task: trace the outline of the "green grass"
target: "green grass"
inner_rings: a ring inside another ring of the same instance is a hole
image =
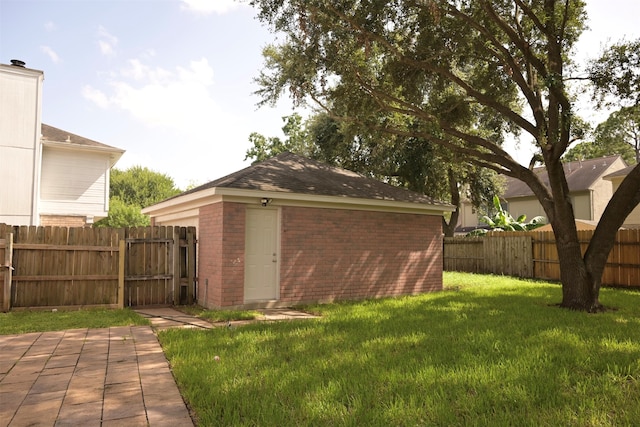
[[[243,320],[254,320],[263,316],[260,312],[251,310],[209,310],[199,306],[179,306],[175,308],[183,312],[209,321],[213,323],[220,322]]]
[[[151,322],[129,309],[120,310],[98,309],[84,309],[86,310],[50,311],[15,311],[7,313],[0,313],[0,335],[17,334],[33,332],[53,331],[69,329],[88,328],[102,328],[114,326],[147,325]]]
[[[636,424],[640,418],[640,293],[603,288],[600,302],[616,309],[595,315],[558,309],[562,291],[558,285],[499,277],[445,273],[446,291],[422,296],[305,307],[324,316],[320,319],[251,324],[234,329],[218,328],[211,330],[165,330],[158,334],[182,392],[201,426],[233,425],[244,426],[404,426],[423,425],[446,426],[620,426]]]

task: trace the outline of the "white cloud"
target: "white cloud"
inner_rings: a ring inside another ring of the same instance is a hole
[[[59,63],[61,60],[59,56],[51,47],[47,46],[40,46],[40,50],[44,53],[55,63]]]
[[[182,0],[182,8],[188,10],[200,13],[208,14],[213,13],[222,15],[245,5],[236,0]]]
[[[151,65],[143,59],[132,59],[121,69],[103,75],[106,80],[101,85],[86,85],[82,91],[83,97],[95,105],[109,112],[127,114],[132,122],[128,127],[135,130],[137,123],[143,125],[143,130],[139,136],[128,143],[123,142],[122,147],[128,152],[117,166],[123,169],[134,164],[142,164],[173,176],[180,188],[185,188],[190,182],[203,183],[242,167],[248,132],[242,128],[248,123],[221,107],[222,95],[215,90],[214,71],[205,57],[171,68]]]
[[[50,21],[47,21],[44,25],[45,30],[49,32],[54,31],[58,28],[57,27],[54,22]]]
[[[82,94],[84,98],[89,100],[100,107],[104,109],[108,108],[110,102],[106,94],[99,90],[94,88],[89,85],[85,85],[82,90]]]
[[[125,168],[134,164],[142,164],[168,174],[176,179],[176,183],[183,188],[191,182],[203,183],[246,166],[243,161],[248,142],[248,135],[257,125],[249,114],[243,116],[229,110],[224,93],[216,88],[214,70],[207,59],[203,58],[171,67],[151,65],[147,60],[139,58],[128,61],[123,69],[103,74],[104,83],[84,86],[82,93],[84,98],[100,108],[106,109],[105,113],[125,113],[133,123],[126,125],[132,129],[139,128],[135,123],[143,125],[142,135],[127,143],[123,141],[121,146],[128,152],[118,164],[118,168]]]
[[[109,33],[104,27],[100,26],[98,29],[98,45],[102,54],[108,56],[112,56],[116,53],[115,49],[118,42],[118,38]]]
[[[188,67],[177,66],[174,70],[150,66],[137,59],[130,60],[127,67],[118,71],[108,83],[108,90],[99,90],[87,85],[83,90],[84,97],[102,108],[113,107],[127,112],[137,120],[149,126],[169,128],[182,132],[191,134],[200,132],[207,128],[214,119],[224,115],[221,109],[214,100],[211,93],[214,73],[206,58],[191,62]]]

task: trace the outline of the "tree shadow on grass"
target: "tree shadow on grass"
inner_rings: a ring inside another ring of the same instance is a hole
[[[427,296],[335,304],[323,309],[323,319],[254,324],[233,330],[215,330],[207,332],[169,331],[162,339],[179,381],[182,376],[191,377],[187,398],[205,422],[253,425],[408,425],[425,424],[450,425],[507,423],[549,425],[570,420],[583,425],[591,420],[609,417],[623,423],[638,415],[638,406],[640,367],[640,349],[634,338],[639,324],[638,317],[620,318],[625,312],[592,315],[555,308],[548,304],[555,296],[554,290],[543,287],[516,291],[476,294],[465,292],[444,292]],[[214,354],[221,357],[219,364],[213,361]]]

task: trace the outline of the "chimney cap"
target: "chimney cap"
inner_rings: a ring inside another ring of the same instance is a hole
[[[24,68],[26,64],[24,61],[16,59],[13,59],[10,61],[13,66],[21,67]]]

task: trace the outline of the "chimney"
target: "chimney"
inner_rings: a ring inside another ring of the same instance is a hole
[[[11,62],[11,65],[19,67],[24,68],[26,64],[25,62],[17,59],[13,59],[9,62]]]

